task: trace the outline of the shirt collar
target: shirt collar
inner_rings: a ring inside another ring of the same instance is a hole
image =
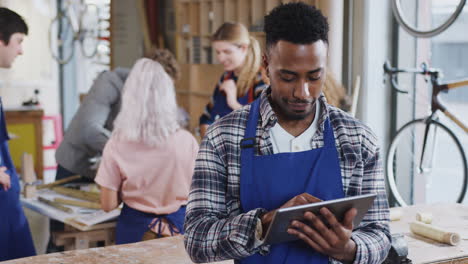
[[[277,121],[277,117],[274,112],[268,99],[271,92],[271,88],[269,87],[262,91],[260,98],[260,113],[262,124],[262,128],[268,129],[275,125]],[[323,131],[325,121],[328,116],[328,105],[325,97],[322,92],[318,100],[320,104],[320,113],[318,123],[318,130]]]

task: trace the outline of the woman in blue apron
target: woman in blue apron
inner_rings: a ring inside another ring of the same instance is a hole
[[[333,131],[329,119],[326,119],[324,127],[324,147],[301,152],[281,153],[269,155],[255,156],[251,140],[244,141],[241,152],[241,187],[240,191],[242,210],[246,212],[258,208],[264,208],[269,211],[276,209],[292,198],[302,193],[308,193],[323,200],[339,199],[344,197],[340,166]],[[271,246],[269,255],[263,256],[258,253],[240,261],[241,264],[252,263],[258,264],[265,263],[292,263],[297,264],[306,263],[323,264],[328,263],[328,257],[317,252],[300,240]],[[252,103],[244,139],[255,139],[256,126],[259,116],[259,109],[260,99]],[[284,176],[294,174],[294,180]]]
[[[200,118],[200,134],[202,139],[208,126],[218,119],[243,106],[252,102],[261,92],[267,85],[268,79],[264,70],[261,66],[261,59],[262,55],[259,43],[255,38],[250,35],[246,27],[240,23],[234,23],[226,22],[220,26],[212,36],[212,45],[216,52],[217,60],[222,64],[225,71],[217,84],[210,102],[205,108],[204,112]]]
[[[36,255],[28,223],[23,211],[20,200],[20,190],[19,179],[17,174],[9,152],[8,143],[9,138],[7,133],[5,120],[1,98],[0,99],[0,167],[6,167],[5,173],[9,175],[11,187],[6,191],[4,186],[0,186],[0,261],[8,260]]]

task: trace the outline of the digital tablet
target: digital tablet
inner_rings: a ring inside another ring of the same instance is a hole
[[[298,220],[300,221],[304,219],[303,215],[307,211],[313,212],[316,215],[321,216],[319,210],[323,207],[327,208],[337,217],[338,221],[342,221],[346,212],[353,207],[357,209],[357,214],[353,221],[354,227],[357,227],[368,210],[371,206],[377,194],[367,194],[365,195],[361,195],[326,201],[291,207],[278,209],[275,213],[272,221],[268,229],[264,240],[264,244],[273,244],[287,242],[297,240],[297,236],[291,235],[287,233],[287,230],[293,220]]]

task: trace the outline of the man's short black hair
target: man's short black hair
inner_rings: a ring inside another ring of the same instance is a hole
[[[15,12],[7,8],[0,7],[0,38],[7,46],[11,36],[15,33],[22,33],[26,35],[28,34],[28,27],[26,23],[22,17]]]
[[[317,7],[300,2],[291,2],[293,3],[282,4],[274,8],[269,14],[265,16],[264,30],[266,34],[266,43],[267,49],[281,40],[287,41],[296,44],[310,44],[320,40],[321,40],[328,44],[328,35],[329,27],[327,19]]]

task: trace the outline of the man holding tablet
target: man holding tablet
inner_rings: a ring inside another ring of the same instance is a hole
[[[382,263],[390,249],[389,214],[380,155],[375,136],[369,128],[342,111],[327,104],[322,92],[325,79],[328,48],[328,22],[321,12],[311,6],[297,2],[278,6],[265,17],[266,48],[264,62],[271,84],[256,101],[220,119],[210,127],[201,145],[197,160],[186,214],[185,231],[185,247],[194,262],[205,262],[236,258],[236,263],[341,263]],[[377,193],[376,199],[358,227],[353,226],[352,222],[357,212],[354,208],[347,211],[341,223],[327,208],[322,208],[319,216],[307,211],[304,215],[304,220],[292,222],[287,232],[298,237],[297,241],[270,245],[262,242],[276,209],[364,194]]]

